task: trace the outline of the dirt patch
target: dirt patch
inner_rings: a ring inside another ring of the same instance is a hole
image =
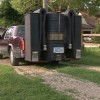
[[[100,66],[97,67],[97,66],[83,65],[77,65],[80,67],[92,70],[99,71],[100,71]],[[76,63],[75,66],[77,66]]]
[[[0,59],[0,64],[7,65],[11,65],[10,62],[9,58],[2,58],[4,59]]]
[[[95,67],[91,66],[86,69],[88,69],[98,71],[100,71],[100,68],[99,67]]]
[[[51,85],[49,86],[55,89],[64,93],[64,94],[71,95],[77,100],[100,100],[100,86],[91,82],[84,80],[80,80],[73,77],[69,75],[61,73],[59,73],[55,70],[50,70],[43,68],[39,67],[39,68],[35,66],[17,66],[19,67],[14,67],[14,68],[17,72],[18,73],[21,75],[26,75],[30,76],[29,75],[33,77],[39,77],[44,80],[43,84],[46,84]]]
[[[18,72],[16,73],[18,73],[22,75],[31,75],[31,73],[33,77],[34,75],[34,77],[37,76],[46,75],[44,74],[49,75],[51,75],[57,73],[57,71],[55,70],[49,70],[44,68],[33,66],[17,66],[13,68]]]

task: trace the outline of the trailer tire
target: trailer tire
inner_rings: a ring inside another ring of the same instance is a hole
[[[12,48],[10,50],[10,59],[11,65],[16,66],[20,65],[19,64],[19,59],[15,57],[14,56]]]

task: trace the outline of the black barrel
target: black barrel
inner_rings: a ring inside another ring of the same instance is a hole
[[[48,33],[55,32],[64,32],[65,27],[64,24],[65,23],[64,16],[63,14],[59,13],[55,12],[57,13],[48,13],[47,16],[47,31]]]
[[[36,62],[40,61],[41,50],[42,52],[43,50],[43,46],[46,45],[46,35],[45,28],[46,14],[46,10],[43,8],[40,9],[32,13],[26,14],[25,17],[25,60],[27,61]]]
[[[64,37],[66,28],[65,27],[65,16],[63,14],[55,12],[52,12],[47,14],[46,23],[46,30],[48,43],[48,47],[47,56],[45,58],[49,61],[54,61],[63,60],[64,58]],[[55,53],[55,50],[56,48],[60,50],[61,48],[62,51],[57,53],[56,51]]]
[[[64,15],[63,15],[59,13],[48,13],[47,15],[46,26],[47,24],[46,29],[46,31],[48,35],[48,40],[53,40],[51,41],[55,40],[59,40],[57,42],[60,40],[64,41],[62,40],[64,40],[65,26],[65,19]]]
[[[68,13],[65,13],[67,21],[66,22],[66,23],[68,27],[67,30],[69,31],[65,34],[67,34],[66,40],[68,40],[66,44],[68,44],[66,50],[66,56],[69,58],[80,58],[81,48],[81,16],[79,16],[74,12],[76,11],[71,10],[69,11],[66,12]]]
[[[39,25],[40,37],[41,51],[42,51],[44,46],[47,45],[46,34],[46,9],[42,8],[40,9],[39,9],[35,11],[34,12],[34,13],[38,13],[39,15],[39,20],[38,18],[39,22]]]

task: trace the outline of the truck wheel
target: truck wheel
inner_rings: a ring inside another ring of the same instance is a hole
[[[10,61],[13,66],[18,66],[19,64],[19,59],[15,57],[14,58],[13,51],[14,50],[10,49]]]

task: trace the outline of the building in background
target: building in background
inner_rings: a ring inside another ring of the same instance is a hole
[[[96,26],[96,24],[98,21],[96,17],[92,16],[90,16],[86,13],[80,13],[78,14],[82,16],[82,33],[85,34],[85,33],[88,34],[94,33],[93,32]]]

